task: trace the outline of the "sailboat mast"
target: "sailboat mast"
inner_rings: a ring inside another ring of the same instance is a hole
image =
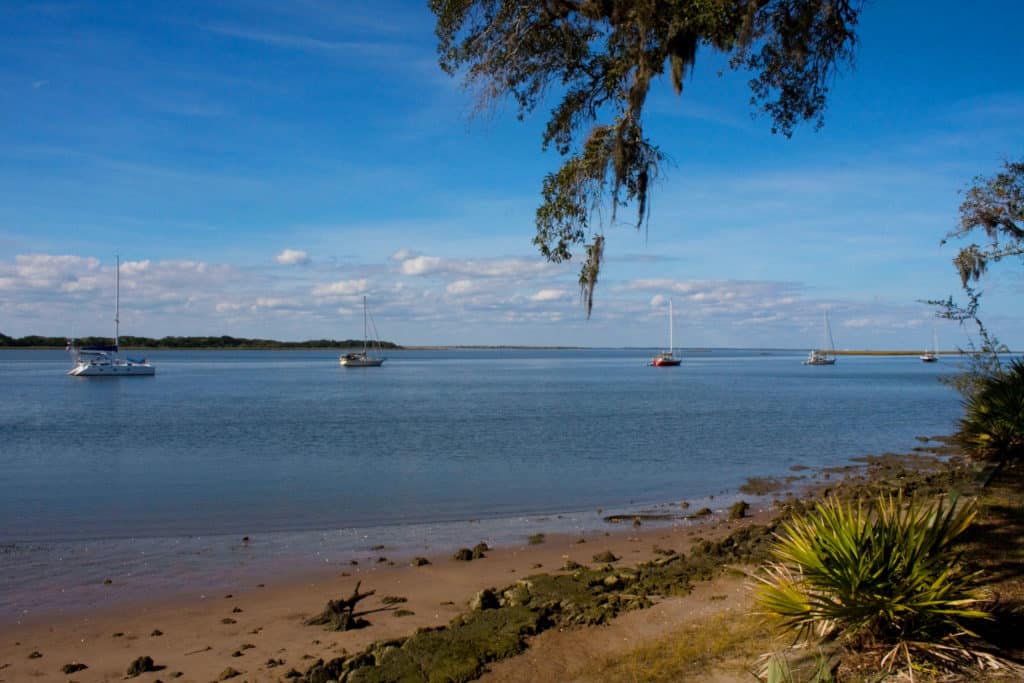
[[[368,342],[367,319],[367,299],[365,294],[363,298],[364,308],[364,345],[363,350],[365,356],[368,350]]]
[[[669,354],[673,353],[674,349],[673,330],[673,313],[672,300],[670,299],[669,305],[670,317],[670,337]]]
[[[828,309],[826,309],[824,314],[826,330],[828,335],[829,345],[829,350],[832,355],[834,355],[834,342],[831,330],[828,312]]]
[[[119,278],[120,274],[119,259],[119,253],[116,257],[116,271],[115,302],[115,316],[114,320],[115,324],[115,328],[114,345],[115,349],[119,349]]]

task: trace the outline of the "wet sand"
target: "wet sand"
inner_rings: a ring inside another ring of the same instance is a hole
[[[654,546],[685,551],[696,537],[714,538],[726,535],[740,525],[766,521],[773,513],[763,508],[744,520],[730,522],[723,511],[708,519],[657,527],[608,524],[608,531],[579,535],[548,535],[542,543],[493,548],[483,558],[467,562],[453,560],[450,555],[429,557],[430,565],[410,566],[410,557],[389,557],[395,566],[382,562],[332,569],[285,581],[269,575],[263,585],[240,585],[217,594],[203,593],[200,586],[192,596],[129,603],[63,616],[58,614],[38,615],[25,623],[4,626],[0,640],[0,681],[121,681],[135,658],[148,655],[160,669],[132,679],[142,681],[214,681],[230,668],[240,673],[238,680],[277,681],[291,668],[303,673],[314,661],[356,651],[376,640],[410,635],[417,628],[443,625],[466,610],[474,594],[487,587],[503,587],[532,574],[558,571],[568,559],[594,567],[593,555],[608,549],[622,558],[618,564],[631,565],[655,558]],[[338,634],[303,622],[321,611],[328,600],[349,597],[359,582],[361,592],[376,591],[358,604],[358,610],[371,626]],[[78,663],[88,667],[70,674],[62,673],[63,666]],[[386,596],[405,598],[406,602],[385,605]],[[501,665],[506,678],[515,661]],[[481,539],[468,538],[465,543],[470,548]],[[116,582],[107,587],[116,592]]]

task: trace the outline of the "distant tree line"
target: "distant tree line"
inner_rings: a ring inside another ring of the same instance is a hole
[[[120,336],[120,346],[136,348],[200,348],[223,349],[297,349],[320,348],[362,348],[364,341],[350,339],[342,340],[320,339],[297,342],[285,342],[276,340],[239,338],[224,335],[220,336],[168,336],[157,339],[153,338],[132,336]],[[0,333],[0,348],[21,347],[65,347],[67,339],[63,337],[50,337],[35,335],[16,338]],[[85,337],[77,340],[81,347],[108,345],[112,340],[108,337]],[[379,341],[380,348],[395,349],[402,348],[393,342]]]

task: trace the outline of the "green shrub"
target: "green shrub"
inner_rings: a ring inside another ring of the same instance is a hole
[[[1017,459],[1024,455],[1024,362],[1018,359],[1011,363],[1008,369],[981,380],[976,392],[970,393],[964,403],[965,415],[961,420],[957,440],[973,455],[978,458],[1001,460]]]
[[[986,657],[967,649],[962,638],[974,635],[966,624],[989,615],[974,608],[977,574],[964,570],[955,544],[977,514],[974,505],[904,503],[902,496],[881,498],[870,513],[861,505],[828,499],[811,512],[783,523],[772,550],[773,561],[761,570],[756,598],[761,610],[780,619],[783,626],[809,642],[834,637],[845,645],[858,649],[882,648],[881,668],[890,668],[897,662],[912,662],[912,654],[964,660]]]

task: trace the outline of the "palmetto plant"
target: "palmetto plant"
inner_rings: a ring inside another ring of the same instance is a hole
[[[977,391],[970,393],[964,403],[965,415],[961,420],[958,438],[961,444],[977,457],[1002,461],[1019,459],[1024,453],[1024,361],[1017,359],[1006,369],[981,381]]]
[[[985,655],[970,652],[962,644],[964,636],[973,635],[967,623],[988,616],[977,608],[974,590],[977,574],[964,570],[955,544],[977,514],[973,504],[904,502],[902,496],[880,498],[870,511],[859,503],[845,503],[833,498],[819,504],[814,511],[783,523],[772,551],[774,559],[758,575],[757,602],[764,613],[780,618],[782,625],[807,641],[834,637],[855,648],[883,647],[882,668],[892,667],[897,657],[910,663],[913,653],[925,653],[940,659],[987,659]]]

